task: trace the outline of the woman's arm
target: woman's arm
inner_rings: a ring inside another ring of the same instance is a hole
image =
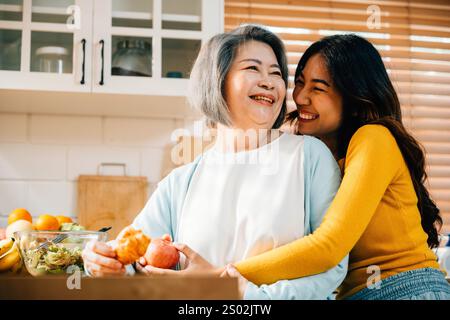
[[[161,237],[165,234],[169,234],[173,240],[173,229],[171,224],[170,199],[170,194],[171,190],[170,185],[170,175],[160,182],[143,209],[136,217],[132,223],[132,227],[143,231],[147,235],[151,237]]]
[[[165,234],[172,234],[171,220],[170,218],[171,212],[169,200],[171,191],[169,177],[161,181],[142,211],[141,211],[132,224],[133,228],[142,230],[146,234],[153,237],[157,236],[160,237]],[[95,242],[89,243],[83,251],[83,257],[86,273],[90,276],[100,276],[114,274],[121,274],[125,273],[132,275],[135,271],[132,265],[123,266],[117,259],[114,247],[115,239],[107,243],[99,242]]]
[[[305,190],[304,194],[305,208],[305,235],[309,234],[318,228],[339,187],[341,179],[341,174],[336,162],[328,148],[320,141],[311,137],[304,136],[304,181]],[[322,273],[292,280],[282,280],[270,285],[264,285],[258,286],[250,282],[247,286],[244,299],[300,299],[304,300],[325,299],[330,296],[342,282],[346,276],[348,265],[348,254],[338,265]]]
[[[249,282],[245,291],[244,299],[249,300],[324,300],[328,298],[342,282],[345,278],[348,266],[348,255],[335,267],[330,269],[326,272],[311,276],[290,280],[282,280],[270,285],[264,285],[258,286],[253,283]]]
[[[150,237],[161,237],[165,234],[169,234],[172,240],[177,242],[177,214],[182,208],[191,178],[201,158],[199,155],[193,162],[175,169],[167,176],[158,183],[158,186],[143,209],[134,220],[132,226],[141,230]]]
[[[266,283],[273,283],[279,280],[303,277],[321,273],[337,265],[351,250],[359,239],[369,223],[387,188],[399,171],[403,158],[394,138],[385,127],[378,125],[366,125],[358,130],[351,139],[347,153],[345,174],[336,196],[328,210],[322,223],[312,234],[285,245],[251,258],[245,260],[236,264],[237,268],[242,275],[252,282],[259,284]]]

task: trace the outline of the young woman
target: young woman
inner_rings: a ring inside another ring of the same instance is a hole
[[[202,49],[191,73],[191,101],[217,128],[216,144],[192,163],[174,170],[171,174],[161,181],[145,207],[131,225],[152,237],[159,237],[168,233],[173,240],[189,245],[178,248],[185,253],[191,266],[200,261],[202,265],[219,267],[258,254],[307,235],[317,228],[339,185],[340,173],[332,155],[323,143],[314,138],[284,134],[272,129],[278,128],[284,122],[286,107],[285,100],[288,72],[284,48],[280,39],[265,29],[254,26],[245,26],[232,32],[214,36]],[[271,285],[247,287],[246,298],[283,299],[325,299],[342,281],[347,271],[347,258],[345,254],[335,265],[319,274],[288,281],[281,281]],[[115,258],[114,250],[105,243],[90,243],[83,252],[85,267],[91,275],[96,276],[125,272],[124,268]],[[201,255],[191,254],[195,251]]]
[[[355,299],[450,299],[450,287],[439,268],[436,257],[430,248],[438,246],[438,228],[442,223],[439,211],[423,184],[426,178],[424,153],[418,143],[405,129],[402,123],[400,103],[378,52],[368,41],[355,35],[338,35],[325,38],[315,43],[306,50],[297,67],[293,96],[298,110],[288,118],[296,120],[298,133],[315,136],[324,141],[342,166],[343,180],[321,226],[310,235],[276,249],[234,264],[244,277],[257,284],[270,283],[283,279],[291,279],[320,273],[334,266],[346,255],[350,253],[349,271],[339,291],[338,298]]]

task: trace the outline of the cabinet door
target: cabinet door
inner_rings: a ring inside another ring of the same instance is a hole
[[[103,1],[97,0],[94,6],[94,42],[95,46],[93,58],[93,92],[106,92],[157,95],[182,96],[186,95],[189,73],[203,42],[214,34],[220,32],[223,27],[222,19],[223,0],[107,0]]]
[[[0,0],[0,88],[7,89],[19,89],[65,91],[91,91],[92,21],[92,2],[88,0]]]

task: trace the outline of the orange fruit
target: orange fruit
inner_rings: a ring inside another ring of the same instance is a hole
[[[73,222],[71,218],[66,216],[56,216],[55,218],[57,219],[60,225],[63,223],[71,223]]]
[[[57,219],[53,216],[46,214],[42,214],[44,215],[40,215],[34,225],[36,230],[58,230],[60,226],[60,225]]]
[[[26,209],[22,208],[17,208],[11,212],[8,218],[8,225],[18,220],[26,220],[30,222],[31,224],[32,220],[32,216],[31,215]]]

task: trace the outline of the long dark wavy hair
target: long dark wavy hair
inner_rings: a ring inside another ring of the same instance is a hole
[[[435,203],[431,198],[424,184],[427,178],[425,170],[425,157],[423,148],[407,131],[402,122],[401,108],[397,94],[390,80],[380,55],[374,46],[364,38],[351,34],[326,37],[312,44],[302,56],[296,69],[295,78],[297,79],[311,57],[316,54],[320,54],[324,60],[327,68],[336,88],[342,97],[343,111],[341,123],[337,133],[337,155],[339,159],[345,157],[350,140],[359,127],[369,124],[377,124],[385,126],[393,135],[400,149],[409,170],[418,200],[418,206],[421,216],[421,223],[424,230],[428,235],[428,245],[432,248],[439,246],[438,231],[442,225],[442,219]],[[287,115],[288,121],[295,121],[298,117],[298,112],[294,111]]]

